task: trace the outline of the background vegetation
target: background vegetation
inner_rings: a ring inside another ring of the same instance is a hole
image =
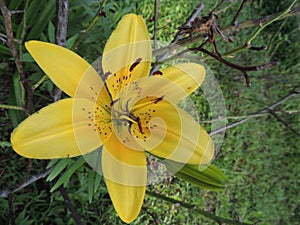
[[[251,224],[300,224],[300,168],[299,164],[300,128],[300,97],[300,74],[299,18],[298,14],[300,5],[297,1],[293,8],[294,15],[274,22],[261,31],[251,43],[255,46],[266,46],[266,50],[258,51],[246,50],[236,53],[225,59],[238,65],[251,66],[277,61],[279,65],[248,73],[252,85],[247,87],[242,72],[226,65],[198,51],[217,78],[222,89],[226,103],[228,125],[242,120],[238,125],[228,129],[221,149],[214,163],[221,168],[228,178],[225,190],[218,192],[204,190],[176,178],[167,176],[161,178],[160,182],[153,182],[147,189],[179,201],[195,204],[197,209],[202,209],[219,216]],[[28,115],[21,109],[28,104],[26,97],[28,90],[21,85],[19,75],[7,42],[7,35],[4,24],[4,17],[0,14],[0,117],[0,224],[75,224],[74,214],[65,200],[67,196],[84,224],[122,224],[112,206],[103,179],[92,171],[81,158],[61,160],[56,174],[39,180],[9,195],[4,193],[14,190],[34,175],[44,173],[49,162],[22,158],[13,151],[10,144],[10,134],[14,127]],[[198,16],[206,16],[217,4],[213,1],[162,0],[156,7],[159,11],[156,30],[155,23],[155,0],[98,1],[94,0],[70,0],[67,36],[67,46],[91,62],[101,55],[105,42],[121,17],[130,11],[144,16],[151,35],[157,32],[158,41],[171,41],[193,11],[202,1],[204,7]],[[55,42],[56,13],[56,0],[34,1],[5,0],[7,7],[15,12],[11,18],[15,44],[23,65],[26,77],[33,92],[33,104],[30,109],[33,112],[52,102],[55,88],[26,52],[23,42],[34,39]],[[226,41],[217,36],[216,41],[219,52],[223,55],[243,45],[260,26],[251,26],[250,21],[283,11],[291,5],[292,1],[255,0],[249,1],[234,0],[225,2],[215,11],[224,34],[231,37],[233,44]],[[140,216],[133,224],[218,224],[213,220],[205,217],[195,209],[187,209],[184,204],[175,204],[149,194],[146,197]],[[199,93],[192,97],[201,110],[199,114],[203,125],[210,129],[208,121],[210,118],[208,106]],[[242,2],[246,4],[236,20],[240,27],[230,25]],[[194,47],[203,41],[194,39]],[[57,186],[65,182],[65,188]],[[212,50],[209,44],[207,50]]]

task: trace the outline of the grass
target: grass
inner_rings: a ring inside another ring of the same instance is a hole
[[[299,210],[300,200],[299,188],[300,184],[299,149],[300,140],[293,130],[300,131],[299,94],[273,109],[284,123],[269,113],[261,115],[226,131],[226,135],[220,151],[214,162],[229,178],[224,191],[214,192],[201,189],[175,177],[163,176],[156,182],[148,186],[148,190],[157,192],[175,199],[194,204],[199,208],[223,217],[251,223],[266,224],[299,224],[300,218]],[[204,61],[212,71],[221,86],[226,104],[226,110],[229,124],[239,120],[234,118],[248,116],[271,105],[290,93],[300,85],[299,28],[299,15],[273,23],[260,33],[253,42],[254,46],[267,45],[266,51],[244,51],[235,55],[230,61],[243,65],[256,65],[279,60],[279,66],[249,73],[252,85],[247,88],[241,72],[228,67],[206,56]],[[150,32],[153,36],[154,28],[154,0],[134,1],[107,1],[104,7],[107,17],[99,17],[97,21],[76,46],[74,41],[89,24],[102,3],[97,1],[70,0],[68,38],[70,47],[91,62],[101,55],[105,42],[121,17],[130,12],[138,13],[144,16]],[[50,182],[42,179],[13,194],[12,201],[16,224],[75,224],[59,189],[49,192],[59,177]],[[66,189],[72,202],[85,224],[122,224],[112,206],[103,180],[95,177],[87,165],[83,165],[75,172],[67,183]],[[20,157],[12,150],[9,140],[11,131],[26,115],[21,111],[0,108],[0,179],[0,191],[20,184],[29,177],[45,170],[48,161],[30,160]],[[187,209],[178,204],[172,204],[146,194],[142,211],[134,224],[216,224],[211,220],[202,216],[194,210]],[[39,0],[33,0],[28,3],[26,31],[24,28],[24,13],[13,15],[13,31],[17,40],[22,39],[22,32],[26,33],[24,41],[32,39],[51,41],[54,34],[50,24],[55,24],[54,1],[48,1],[42,6]],[[158,37],[160,41],[170,41],[178,29],[198,4],[198,2],[181,0],[177,1],[167,0],[161,1],[160,10]],[[22,106],[25,99],[19,83],[15,65],[4,41],[0,46],[0,82],[1,90],[0,98],[1,104]],[[31,86],[41,83],[34,91],[34,111],[52,102],[53,85],[49,79],[42,80],[44,75],[34,63],[24,61],[25,71],[31,82]],[[258,18],[284,10],[293,1],[256,1],[247,4],[237,20],[240,22]],[[245,41],[257,28],[253,27],[227,34],[232,37],[234,43],[228,43],[218,38],[217,43],[220,52],[224,53],[242,45]],[[222,28],[228,27],[241,1],[228,1],[219,10],[219,22]],[[200,120],[210,119],[208,102],[203,101],[203,95],[199,92],[191,97],[199,110]],[[0,198],[0,224],[10,224],[12,214],[8,198]],[[10,10],[21,10],[25,8],[25,1],[6,1]],[[206,15],[215,5],[212,1],[203,1],[205,6],[202,15]],[[4,25],[0,23],[0,39],[6,40]],[[94,190],[89,189],[91,179],[99,184]],[[22,44],[22,57],[28,57]],[[207,129],[211,129],[208,123],[202,123]],[[35,9],[39,10],[40,16],[35,15]],[[69,167],[64,167],[61,172],[68,171]]]

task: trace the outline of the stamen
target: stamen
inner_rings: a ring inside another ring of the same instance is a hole
[[[119,120],[124,120],[129,121],[136,124],[138,122],[136,121],[132,118],[129,117],[125,115],[121,115],[119,118]]]
[[[162,72],[158,70],[159,71],[154,71],[153,74],[153,76],[159,75],[163,75],[163,73]]]
[[[110,106],[112,106],[121,99],[119,98],[115,100],[113,100],[110,104]]]
[[[108,77],[108,76],[112,74],[109,70],[108,73],[107,71],[104,75],[104,81],[106,81]]]
[[[141,62],[142,58],[138,58],[131,66],[129,70],[131,73],[135,67]]]
[[[153,103],[156,104],[160,101],[162,101],[164,97],[164,95],[158,98],[154,99]]]
[[[137,121],[139,130],[140,130],[141,134],[144,134],[142,127],[142,125],[140,117],[137,117]]]

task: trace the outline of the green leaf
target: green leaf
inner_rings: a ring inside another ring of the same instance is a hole
[[[68,39],[67,39],[66,43],[66,47],[69,49],[72,49],[74,44],[78,37],[78,34],[77,34],[73,36]]]
[[[52,192],[58,188],[59,186],[63,184],[66,187],[71,177],[76,171],[77,169],[81,168],[81,166],[85,163],[85,159],[83,157],[79,157],[75,162],[69,165],[67,170],[66,171],[58,180],[51,189],[50,192]]]
[[[71,164],[72,164],[73,160],[68,158],[64,159],[60,159],[54,168],[48,176],[46,180],[47,181],[51,181],[57,177],[65,168]],[[53,162],[55,163],[54,159]],[[49,165],[48,166],[49,168]]]
[[[91,203],[93,198],[94,192],[94,186],[95,178],[94,180],[95,172],[91,170],[90,170],[88,172],[88,195],[89,203]]]
[[[24,107],[25,101],[25,93],[24,88],[21,82],[20,81],[19,76],[16,72],[13,76],[13,80],[12,89],[11,89],[8,103],[11,105],[15,105],[17,106]],[[23,111],[17,110],[9,110],[9,112],[10,118],[14,127],[15,127],[25,118],[25,114]]]
[[[207,189],[215,191],[219,191],[224,189],[227,178],[219,168],[213,165],[209,165],[206,169],[202,171],[200,170],[198,165],[183,164],[169,160],[164,160],[164,162],[167,168],[170,172],[174,173],[174,175],[191,183],[197,186]]]
[[[21,60],[23,62],[35,62],[31,55],[28,53],[24,53],[23,55],[22,53]]]
[[[52,22],[50,21],[49,20],[48,27],[48,36],[49,42],[54,43],[55,41],[55,28]]]

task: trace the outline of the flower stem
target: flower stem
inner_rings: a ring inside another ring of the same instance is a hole
[[[197,208],[197,206],[195,205],[180,201],[163,195],[155,192],[150,191],[146,191],[147,194],[154,197],[171,203],[176,204],[181,204],[179,205],[185,208],[190,209],[200,214],[221,224],[226,223],[226,224],[241,225],[250,225],[250,223],[246,223],[229,219],[217,216],[204,210]]]

